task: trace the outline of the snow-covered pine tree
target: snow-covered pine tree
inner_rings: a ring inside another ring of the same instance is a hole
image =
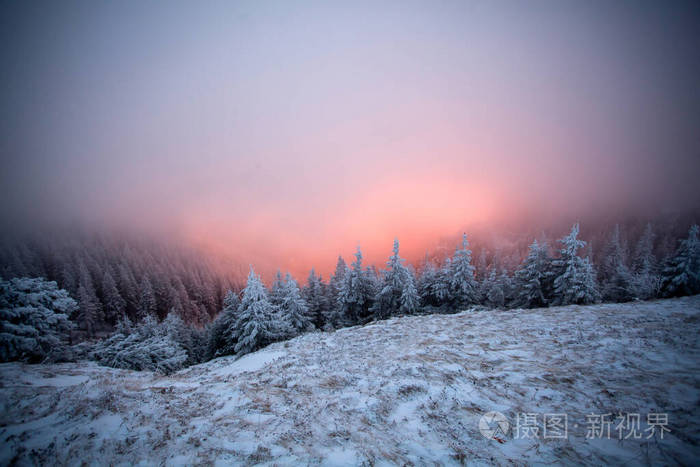
[[[308,278],[307,283],[302,292],[302,295],[306,302],[308,307],[312,322],[316,328],[321,329],[324,327],[329,306],[322,277],[316,274],[312,267]]]
[[[585,304],[597,303],[600,299],[596,281],[596,274],[591,262],[588,258],[581,258],[577,251],[585,246],[586,242],[578,239],[579,229],[579,224],[575,223],[568,235],[559,240],[562,245],[560,252],[560,257],[553,261],[554,268],[556,276],[554,280],[554,294],[552,301],[552,305]]]
[[[338,304],[341,315],[340,319],[344,325],[351,325],[360,324],[368,321],[369,315],[369,310],[372,304],[374,292],[371,280],[363,269],[362,264],[362,254],[359,245],[351,268],[346,273],[342,284],[338,294]]]
[[[78,299],[79,303],[78,320],[81,326],[90,337],[94,335],[96,326],[102,317],[102,311],[101,304],[97,297],[90,273],[85,263],[81,261],[79,266],[80,276],[78,291]]]
[[[284,337],[291,338],[303,333],[314,329],[307,304],[303,298],[297,283],[288,272],[283,286],[283,298],[280,307],[281,315],[288,325],[289,334]]]
[[[106,268],[104,273],[102,282],[103,304],[105,319],[109,324],[114,324],[124,317],[126,302],[120,294],[117,288],[116,282],[110,272],[109,268]]]
[[[432,283],[432,295],[435,299],[438,307],[443,307],[449,304],[451,299],[450,285],[451,283],[451,273],[452,269],[451,264],[451,258],[447,257],[442,267],[438,268],[435,279]]]
[[[260,278],[251,268],[234,326],[235,330],[235,343],[234,351],[238,356],[254,351],[267,345],[279,337],[279,331],[273,322],[273,318],[276,314],[275,307],[270,303],[264,286]]]
[[[401,295],[399,311],[404,314],[414,314],[420,310],[420,297],[417,290],[415,276],[411,267],[405,267],[408,274],[408,278],[404,283],[404,288]]]
[[[126,307],[127,313],[130,313],[132,318],[136,318],[136,311],[138,303],[138,298],[139,296],[137,292],[136,282],[131,271],[126,263],[122,262],[119,266],[118,271],[118,278],[117,282],[120,293],[126,302]]]
[[[58,288],[56,282],[50,282],[40,278],[15,278],[8,281],[0,281],[0,362],[19,360],[31,362],[37,362],[45,360],[59,360],[63,357],[73,324],[68,317],[78,309],[76,301],[71,298],[65,290]]]
[[[477,303],[478,299],[478,294],[477,285],[474,275],[474,268],[471,264],[471,252],[468,247],[467,235],[464,232],[463,236],[461,248],[457,248],[450,264],[450,296],[452,304],[456,311],[469,305]]]
[[[60,278],[63,288],[70,293],[77,293],[78,285],[78,274],[75,270],[74,265],[72,261],[66,261],[63,265]]]
[[[475,272],[477,281],[481,282],[487,279],[489,274],[488,268],[487,253],[487,249],[482,247],[480,251],[476,265]]]
[[[139,317],[144,318],[147,316],[156,316],[156,301],[151,282],[148,276],[144,275],[141,282],[137,312]]]
[[[285,292],[284,288],[285,284],[281,271],[278,269],[276,273],[272,284],[270,288],[269,296],[269,300],[272,305],[279,307],[284,299]]]
[[[487,279],[483,282],[484,300],[485,305],[491,308],[501,308],[504,306],[506,299],[506,294],[501,279],[501,275],[497,273],[496,267],[492,267]]]
[[[601,267],[602,298],[607,301],[620,302],[632,300],[635,296],[633,278],[627,264],[625,251],[622,246],[620,238],[620,232],[619,225],[615,224],[610,239],[605,249]]]
[[[498,278],[500,287],[502,288],[504,296],[504,301],[503,308],[508,308],[512,302],[516,292],[514,283],[514,279],[508,272],[505,268],[503,268]]]
[[[385,319],[392,315],[397,313],[410,314],[415,312],[418,307],[419,298],[417,294],[412,273],[404,264],[404,259],[399,256],[399,244],[398,239],[394,239],[393,253],[390,257],[387,263],[387,269],[383,274],[383,281],[375,298],[374,303],[370,311],[375,319]]]
[[[437,269],[433,261],[427,258],[427,256],[417,280],[417,289],[423,306],[439,306],[435,298],[432,294],[432,285],[437,277]]]
[[[548,249],[546,245],[540,245],[536,239],[530,246],[528,255],[523,262],[520,268],[516,271],[514,281],[514,293],[513,306],[525,308],[533,308],[546,306],[548,302],[547,297],[548,285],[552,280],[551,259],[548,253]]]
[[[494,286],[496,286],[500,279],[499,272],[502,267],[501,252],[498,248],[491,258],[491,263],[487,265],[481,276],[480,274],[481,279],[478,279],[479,275],[477,275],[475,297],[478,303],[494,309],[493,300],[489,301],[489,293]],[[497,298],[498,293],[495,289],[492,293]],[[504,292],[504,296],[503,300],[505,301],[505,291],[500,290]],[[500,302],[498,298],[495,302]]]
[[[659,273],[658,263],[654,253],[654,243],[655,235],[653,231],[653,227],[651,223],[647,223],[645,229],[636,246],[633,261],[633,276],[634,288],[636,297],[643,300],[647,300],[658,296],[662,285],[661,275]]]
[[[168,374],[183,368],[187,364],[188,358],[187,351],[168,333],[172,329],[159,323],[153,315],[147,315],[143,320],[133,327],[128,335],[118,331],[110,337],[97,343],[93,350],[91,355],[93,359],[106,366],[136,370],[148,370]]]
[[[240,303],[240,299],[237,293],[233,292],[232,290],[228,290],[223,298],[223,302],[224,310],[228,310],[236,312]]]
[[[681,240],[675,254],[668,262],[663,272],[664,280],[664,291],[666,296],[674,296],[691,295],[700,293],[700,241],[698,237],[700,228],[695,224],[690,227],[687,238]]]
[[[211,325],[209,332],[208,357],[209,359],[225,355],[231,355],[235,353],[236,335],[237,335],[235,326],[240,300],[237,294],[230,290],[226,294],[223,301],[224,308]]]
[[[349,269],[343,258],[339,254],[335,270],[329,280],[328,287],[326,288],[328,308],[325,318],[326,328],[331,329],[340,327],[344,325],[343,312],[340,305],[339,298],[340,291],[344,283],[346,275]]]
[[[185,363],[185,366],[193,365],[205,361],[207,354],[208,343],[206,334],[196,327],[188,326],[176,312],[170,312],[166,317],[161,324],[165,332],[172,341],[176,343],[186,351],[188,357]]]

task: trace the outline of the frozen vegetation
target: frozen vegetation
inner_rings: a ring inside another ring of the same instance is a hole
[[[249,463],[342,465],[368,463],[403,465],[478,463],[483,464],[697,464],[700,450],[700,296],[655,301],[510,310],[469,310],[453,314],[398,317],[334,331],[306,333],[286,342],[278,342],[242,357],[226,356],[167,375],[103,367],[91,362],[31,365],[16,362],[0,364],[0,464],[133,464]],[[502,412],[511,423],[511,430],[498,439],[484,437],[478,428],[481,416],[490,411]],[[568,439],[545,439],[542,435],[544,414],[568,414]],[[640,413],[642,438],[618,440],[616,415]],[[587,415],[612,413],[611,439],[590,435]],[[520,414],[536,414],[537,437],[515,436],[514,426]],[[667,415],[666,431],[645,432],[649,413]],[[386,279],[386,298],[401,303],[401,295],[391,291],[392,280]]]

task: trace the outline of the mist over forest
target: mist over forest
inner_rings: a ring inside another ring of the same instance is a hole
[[[187,1],[35,0],[0,3],[0,465],[361,465],[698,464],[700,435],[700,1],[507,0]]]

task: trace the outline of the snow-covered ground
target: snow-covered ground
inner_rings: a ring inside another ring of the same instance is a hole
[[[405,317],[330,333],[311,333],[240,358],[222,358],[181,371],[169,377],[100,367],[93,363],[50,365],[0,364],[0,464],[144,463],[148,464],[245,463],[344,465],[366,463],[397,464],[527,464],[531,463],[640,464],[697,464],[700,460],[700,296],[641,303],[504,311],[471,311],[458,314]],[[510,430],[498,440],[485,438],[479,430],[479,419],[488,411],[501,411],[510,422]],[[544,418],[549,414],[567,414],[566,439],[544,438]],[[641,414],[640,438],[617,439],[634,431],[616,431],[618,414]],[[588,436],[597,416],[611,413],[610,436]],[[648,413],[666,414],[669,432],[645,431]],[[526,413],[534,414],[539,432],[527,439],[523,421]]]

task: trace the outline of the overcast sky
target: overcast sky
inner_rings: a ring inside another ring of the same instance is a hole
[[[700,3],[626,1],[463,1],[410,2],[124,1],[0,2],[0,135],[2,216],[5,230],[20,222],[57,219],[152,229],[265,268],[274,265],[298,273],[314,265],[327,273],[339,252],[348,257],[359,242],[374,261],[389,254],[393,237],[398,235],[408,256],[419,255],[439,238],[473,225],[489,225],[514,217],[575,216],[613,210],[644,213],[700,207]]]

